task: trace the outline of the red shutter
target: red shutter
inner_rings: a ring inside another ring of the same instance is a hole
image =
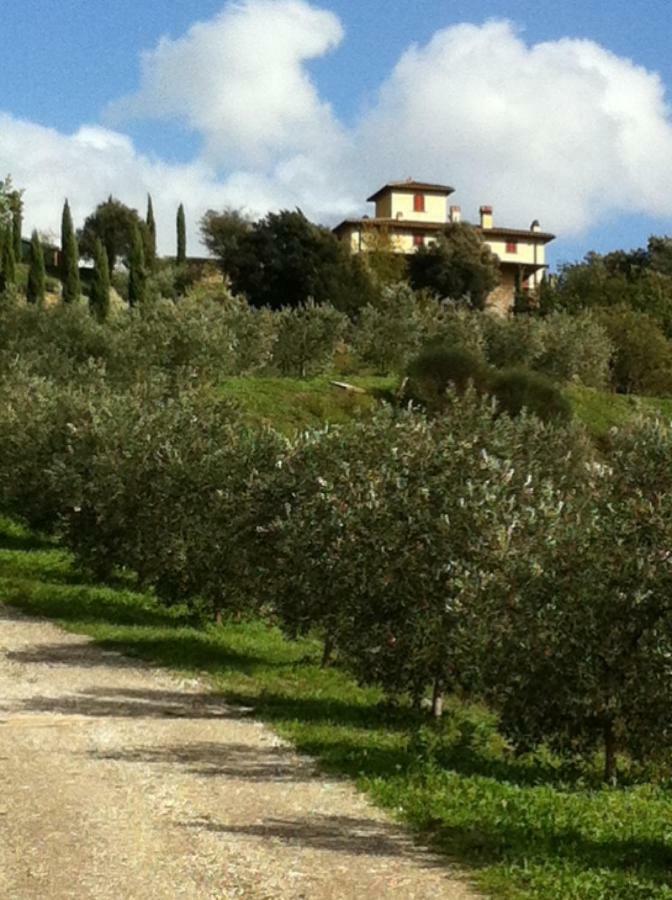
[[[417,247],[424,246],[424,236],[421,234],[415,234],[414,237],[414,245]]]
[[[423,194],[414,194],[414,212],[425,212],[425,198]]]
[[[516,241],[509,241],[506,245],[506,253],[516,254],[518,249],[518,245]]]

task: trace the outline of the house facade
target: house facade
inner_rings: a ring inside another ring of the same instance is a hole
[[[334,233],[349,246],[352,253],[366,252],[382,233],[387,235],[395,252],[411,255],[420,247],[431,243],[447,224],[462,222],[460,206],[448,206],[448,199],[454,190],[451,186],[409,180],[388,183],[367,199],[375,204],[375,216],[344,220],[334,229]],[[488,305],[499,312],[506,313],[512,308],[517,291],[535,292],[546,270],[545,247],[555,236],[542,231],[538,221],[534,221],[528,230],[495,226],[492,207],[483,205],[480,209],[480,222],[476,227],[480,232],[484,241],[497,256],[500,263],[500,283],[488,299]]]

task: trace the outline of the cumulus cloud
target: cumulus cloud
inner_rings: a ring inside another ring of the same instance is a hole
[[[672,213],[672,187],[669,162],[672,151],[672,124],[661,78],[587,40],[562,40],[529,46],[510,22],[493,21],[480,26],[464,24],[438,31],[427,45],[408,48],[381,89],[377,101],[360,124],[356,140],[372,174],[377,167],[385,177],[410,171],[432,179],[447,179],[472,206],[492,201],[503,216],[524,226],[530,219],[541,215],[547,224],[565,233],[576,233],[590,226],[606,214],[624,210],[659,215]]]
[[[148,193],[152,194],[158,229],[159,252],[175,254],[175,222],[177,207],[183,201],[187,214],[189,252],[195,255],[205,252],[199,243],[198,222],[205,209],[229,206],[246,209],[254,216],[264,215],[269,209],[290,208],[302,202],[307,214],[318,217],[320,212],[313,202],[305,177],[309,170],[308,160],[278,167],[267,174],[236,172],[221,178],[211,166],[200,160],[184,165],[171,164],[139,153],[130,138],[119,132],[93,125],[84,126],[71,136],[0,112],[0,172],[10,172],[15,184],[25,188],[25,230],[36,228],[58,240],[63,201],[69,198],[76,224],[80,225],[97,204],[112,194],[144,215]],[[322,194],[324,208],[334,216],[338,215],[325,183]],[[319,180],[316,172],[313,185]]]
[[[68,195],[79,220],[110,193],[144,211],[146,192],[153,193],[162,251],[173,251],[175,210],[180,201],[188,207],[191,252],[198,252],[196,222],[205,209],[233,205],[259,216],[270,209],[301,207],[312,219],[329,222],[364,210],[364,196],[387,180],[410,176],[455,185],[455,199],[472,219],[480,203],[493,203],[498,223],[525,228],[534,217],[562,236],[581,233],[605,217],[627,212],[664,216],[672,214],[672,121],[660,77],[588,40],[560,40],[530,45],[510,22],[455,25],[438,31],[426,44],[408,47],[354,127],[346,127],[318,91],[308,69],[308,61],[332,52],[343,38],[343,26],[334,14],[302,0],[248,0],[229,4],[213,19],[195,24],[180,39],[163,39],[142,58],[138,92],[111,105],[116,129],[90,125],[69,136],[0,114],[0,172],[10,171],[17,184],[26,186],[27,223],[57,229],[63,198]],[[180,120],[202,137],[204,147],[191,164],[176,165],[140,153],[119,129],[124,116]]]
[[[180,118],[204,137],[204,155],[214,164],[247,168],[274,166],[279,159],[294,155],[322,155],[337,150],[345,137],[327,101],[321,98],[304,65],[307,61],[324,55],[340,43],[344,30],[335,14],[312,6],[303,0],[247,0],[229,5],[211,21],[195,23],[184,36],[176,40],[163,38],[155,49],[143,54],[139,92],[110,106],[111,117]]]

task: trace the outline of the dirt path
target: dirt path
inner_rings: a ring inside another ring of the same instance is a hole
[[[68,634],[49,623],[25,617],[0,605],[0,899],[5,900],[155,900],[246,898],[253,900],[335,900],[381,898],[388,900],[467,900],[475,895],[431,854],[413,847],[402,830],[391,824],[349,785],[318,774],[308,760],[296,755],[269,730],[207,692],[196,682],[185,682],[94,646],[85,638]]]

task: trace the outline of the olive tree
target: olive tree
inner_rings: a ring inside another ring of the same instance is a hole
[[[594,463],[585,490],[566,501],[558,527],[522,559],[509,560],[508,590],[482,597],[469,624],[469,640],[481,663],[477,674],[486,695],[501,712],[503,727],[519,747],[533,746],[543,741],[564,753],[590,753],[601,746],[604,754],[604,775],[607,782],[615,779],[618,750],[641,760],[668,751],[672,732],[672,542],[672,478],[668,464],[672,447],[671,425],[648,421],[615,437],[607,463]]]

